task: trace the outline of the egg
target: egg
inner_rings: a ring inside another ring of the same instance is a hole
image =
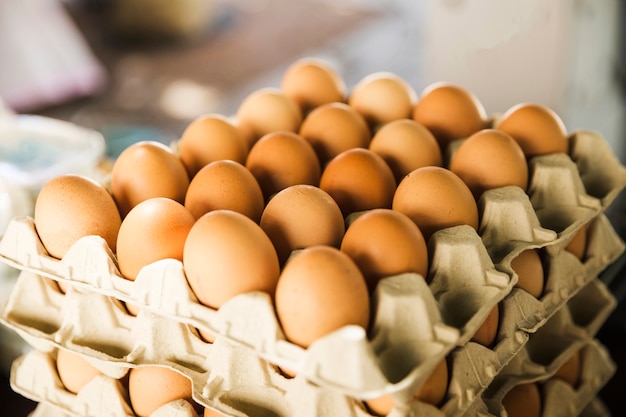
[[[369,291],[373,292],[380,280],[386,277],[408,272],[416,273],[426,278],[428,274],[428,252],[425,240],[421,232],[415,223],[404,214],[390,209],[375,209],[363,213],[354,220],[348,227],[342,240],[340,249],[354,260],[366,279]]]
[[[352,148],[368,148],[371,137],[371,133],[365,119],[355,109],[344,103],[332,102],[318,107],[311,111],[304,119],[300,127],[299,132],[313,147],[322,166],[342,152]]]
[[[189,182],[189,178],[184,164],[171,148],[159,142],[153,141],[142,141],[133,144],[123,150],[114,163],[111,171],[110,180],[111,192],[123,217],[138,203],[151,197],[167,197],[183,203]]]
[[[299,59],[291,64],[284,73],[281,80],[280,87],[284,94],[295,102],[300,108],[303,114],[306,114],[313,109],[322,105],[333,102],[342,102],[346,99],[347,90],[345,82],[337,70],[328,62],[319,58],[309,57]]]
[[[44,247],[50,256],[61,259],[72,245],[84,236],[97,235],[104,239],[111,250],[115,252],[118,233],[121,225],[121,217],[114,200],[110,193],[101,185],[88,177],[72,174],[66,174],[54,178],[43,185],[36,198],[34,210],[34,220],[37,232]]]
[[[273,296],[279,274],[279,264],[278,257],[271,241],[259,225],[243,214],[230,210],[214,210],[198,218],[189,232],[184,246],[183,257],[183,267],[191,289],[202,304],[216,309],[236,295],[253,291],[263,291]]]
[[[553,376],[553,378],[556,378],[566,382],[573,387],[577,387],[581,377],[581,373],[582,351],[579,349],[574,352],[556,371]]]
[[[412,119],[422,124],[431,131],[439,143],[441,149],[444,154],[448,146],[452,141],[468,137],[474,133],[488,127],[488,118],[484,106],[472,92],[458,85],[446,82],[436,82],[426,87],[421,93],[418,101],[412,110]]]
[[[427,166],[415,170],[405,176],[398,186],[393,197],[392,208],[406,215],[414,221],[422,232],[427,242],[432,234],[443,228],[460,225],[468,225],[477,230],[479,219],[477,204],[469,187],[453,172],[443,167]]]
[[[235,125],[224,116],[219,114],[208,114],[197,118],[187,125],[178,142],[178,151],[180,159],[185,166],[190,180],[203,167],[211,162],[224,159],[233,160],[244,165],[247,156],[248,145]]]
[[[485,190],[507,186],[517,186],[525,190],[527,189],[529,173],[528,165],[524,154],[518,143],[506,133],[493,129],[483,129],[473,134],[466,139],[462,141],[451,157],[449,169],[460,177],[468,185],[477,201]]]
[[[374,135],[369,144],[369,149],[383,158],[391,168],[398,183],[409,173],[415,169],[425,166],[441,166],[443,162],[441,150],[433,134],[424,126],[411,119],[399,119],[383,125]]]
[[[417,101],[417,94],[411,85],[396,73],[382,71],[369,74],[361,79],[353,88],[348,97],[348,104],[363,116],[374,131],[379,125],[395,120],[409,118]]]
[[[538,299],[542,295],[545,281],[543,263],[538,249],[526,249],[514,258],[512,260],[510,264],[512,270],[516,273],[518,280],[514,287],[522,289]]]
[[[377,208],[391,208],[392,201],[396,185],[393,173],[384,160],[374,152],[364,148],[354,148],[343,152],[331,160],[324,169],[320,181],[320,188],[329,193],[340,207],[345,218],[352,213]]]
[[[519,143],[525,155],[529,158],[539,155],[555,153],[568,153],[569,143],[566,127],[559,115],[549,107],[534,103],[520,103],[508,109],[500,118],[495,128],[508,134]]]
[[[471,337],[471,341],[490,348],[493,346],[496,341],[500,320],[500,307],[497,303],[491,310],[485,319]]]
[[[196,219],[206,213],[214,210],[223,209],[233,210],[246,216],[256,222],[260,219],[264,206],[264,199],[262,190],[255,177],[243,164],[230,160],[220,160],[210,163],[202,168],[190,182],[184,201],[184,205]]]
[[[275,304],[277,316],[287,339],[298,346],[307,347],[320,338],[346,325],[355,325],[367,329],[370,318],[370,302],[366,283],[359,269],[348,255],[333,247],[321,245],[306,248],[291,257],[281,273],[276,290]]]
[[[248,144],[248,149],[261,137],[270,132],[283,130],[297,132],[302,121],[303,116],[301,111],[294,101],[283,93],[280,89],[270,87],[266,87],[254,91],[244,98],[237,109],[236,116],[237,121],[236,125]]]
[[[286,188],[277,193],[266,205],[261,218],[260,225],[272,242],[276,250],[282,266],[293,251],[316,245],[326,245],[339,248],[345,231],[345,223],[340,209],[336,202],[329,194],[318,187],[305,184],[298,184]]]
[[[154,413],[158,408],[175,400],[183,399],[193,404],[192,394],[193,392],[191,380],[186,376],[175,370],[162,366],[152,365],[134,367],[129,371],[128,392],[132,409],[140,417],[148,417]]]
[[[246,167],[253,174],[262,190],[266,202],[274,194],[289,186],[299,184],[319,185],[321,169],[317,156],[311,144],[297,133],[286,131],[277,131],[266,134],[257,141],[250,150],[246,163]]]
[[[589,224],[585,224],[576,231],[571,239],[567,245],[566,244],[565,250],[571,253],[579,259],[579,260],[584,261],[587,249],[587,243]]]
[[[70,392],[76,394],[86,385],[98,376],[102,374],[101,371],[96,368],[80,354],[66,349],[58,349],[56,357],[56,366],[59,378],[66,389]]]
[[[506,393],[502,400],[502,405],[506,412],[508,417],[540,417],[542,412],[542,403],[541,394],[537,383],[532,382],[530,383],[521,383],[514,386]]]

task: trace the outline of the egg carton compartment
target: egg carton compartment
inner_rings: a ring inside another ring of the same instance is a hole
[[[601,398],[595,396],[589,403],[582,411],[579,417],[611,417],[611,413],[607,406],[604,403]]]

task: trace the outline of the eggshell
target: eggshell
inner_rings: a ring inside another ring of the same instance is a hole
[[[190,179],[203,167],[211,162],[224,159],[233,160],[244,165],[247,156],[248,145],[237,128],[225,116],[218,114],[208,114],[197,118],[187,125],[178,142],[178,152],[181,160],[185,166]]]
[[[399,184],[393,197],[392,208],[406,215],[414,221],[420,229],[427,242],[433,233],[443,228],[466,224],[477,230],[479,221],[477,204],[469,188],[458,176],[448,169],[441,167],[428,166],[416,169],[407,175]]]
[[[511,267],[518,277],[518,280],[514,287],[520,288],[537,298],[541,296],[543,292],[545,282],[544,270],[542,260],[538,250],[536,249],[526,249],[514,258],[511,261]]]
[[[154,365],[152,366],[141,366],[133,368],[129,371],[128,391],[131,405],[135,413],[140,417],[148,417],[160,407],[168,403],[176,400],[183,399],[192,403],[192,383],[190,379],[179,372],[163,366]]]
[[[486,347],[492,347],[495,342],[499,328],[500,318],[500,307],[498,303],[492,309],[483,322],[476,331],[470,340]]]
[[[67,390],[72,393],[77,393],[87,384],[102,373],[87,361],[83,356],[75,352],[64,349],[57,350],[56,365],[59,378]]]
[[[411,113],[417,101],[417,94],[411,85],[398,75],[390,72],[381,71],[369,74],[361,79],[353,88],[349,95],[348,103],[365,118],[371,128],[375,129],[379,125],[395,120],[409,118],[411,117]]]
[[[380,279],[389,276],[409,272],[419,273],[422,277],[428,277],[428,252],[425,240],[421,232],[415,223],[404,214],[390,209],[376,209],[366,212],[355,219],[348,227],[341,243],[341,250],[350,256],[355,262],[363,274],[370,292],[374,291]]]
[[[580,380],[582,368],[581,367],[581,350],[577,350],[560,366],[554,374],[552,378],[557,378],[562,380],[568,383],[573,387],[577,387]]]
[[[334,102],[317,107],[306,116],[300,127],[299,132],[313,147],[322,166],[342,152],[352,148],[367,148],[371,138],[371,133],[363,116],[347,104],[339,102]]]
[[[534,156],[555,153],[568,153],[569,143],[566,127],[558,114],[548,107],[533,103],[519,103],[506,111],[501,117],[495,127],[508,134],[519,143],[525,155],[529,158]]]
[[[307,114],[308,112],[316,107],[333,102],[341,102],[345,101],[347,90],[345,82],[338,71],[334,68],[328,62],[318,58],[306,57],[308,58],[302,58],[292,63],[286,70],[282,77],[280,87],[284,94],[295,102],[300,108],[303,114]]]
[[[116,250],[117,237],[121,224],[121,218],[114,200],[105,188],[90,178],[72,174],[67,174],[56,177],[45,184],[40,191],[35,202],[34,213],[34,219],[38,235],[50,256],[61,259],[75,242],[84,236],[97,235],[104,239],[112,251]]]
[[[184,164],[171,148],[159,142],[153,141],[141,141],[131,145],[122,152],[115,161],[111,171],[110,182],[111,192],[123,218],[138,203],[151,197],[166,197],[183,203],[189,182],[189,178]]]
[[[483,129],[473,134],[462,142],[453,154],[448,168],[459,176],[468,186],[478,201],[483,192],[490,189],[512,185],[527,190],[529,170],[524,153],[518,143],[506,133],[493,129]]]
[[[184,205],[196,219],[208,212],[220,209],[232,210],[245,215],[254,221],[258,223],[264,207],[264,199],[262,190],[255,177],[243,164],[230,160],[219,160],[211,163],[202,168],[190,182],[184,201]]]
[[[502,401],[503,408],[506,410],[508,417],[537,417],[541,416],[542,404],[541,396],[538,385],[535,383],[521,383],[511,388],[505,395]]]
[[[319,185],[321,169],[316,153],[310,143],[296,132],[278,131],[266,134],[257,141],[250,150],[246,163],[246,167],[255,177],[263,192],[266,202],[274,194],[289,186],[299,184]]]
[[[589,224],[581,226],[579,230],[575,232],[574,236],[566,246],[564,249],[573,254],[580,260],[584,260],[586,254],[587,248],[587,239]]]
[[[412,118],[429,129],[436,138],[443,153],[452,141],[468,137],[474,133],[487,127],[488,121],[486,112],[482,104],[475,95],[463,87],[447,82],[436,82],[428,86],[422,91],[418,101],[412,110]]]
[[[342,211],[344,217],[355,212],[378,208],[390,208],[396,184],[392,171],[383,159],[375,153],[365,148],[353,148],[339,154],[329,162],[322,173],[320,181],[320,188],[329,193],[338,204]]]
[[[261,137],[266,134],[275,131],[288,131],[297,132],[302,121],[303,116],[301,111],[294,101],[285,95],[281,90],[276,88],[267,87],[256,90],[251,93],[242,101],[237,110],[236,116],[238,128],[248,144],[248,149]]]
[[[415,169],[425,166],[441,166],[443,162],[441,150],[434,136],[427,128],[411,119],[400,119],[385,124],[375,133],[370,142],[369,149],[376,153],[385,160],[392,170],[397,183],[401,181],[403,177]]]
[[[337,249],[329,246],[318,245],[304,249],[292,256],[285,266],[278,281],[275,302],[277,315],[287,339],[300,346],[307,347],[320,338],[346,325],[357,325],[367,329],[370,318],[370,302],[366,284],[361,272],[349,256]]]
[[[301,184],[288,187],[279,192],[267,203],[261,218],[260,225],[273,243],[282,265],[293,251],[316,245],[326,245],[339,248],[345,231],[345,224],[340,208],[328,193],[316,186]]]
[[[201,303],[216,309],[237,294],[254,291],[264,291],[273,296],[279,273],[279,264],[277,255],[271,241],[260,226],[244,215],[230,210],[214,210],[198,218],[186,238],[183,255],[183,268],[190,286]]]
[[[117,259],[121,274],[129,280],[135,280],[139,272],[144,266],[162,259],[170,258],[182,261],[184,244],[188,234],[195,221],[194,216],[181,204],[174,200],[162,197],[156,197],[144,201],[135,206],[128,214],[122,222],[117,241]]]

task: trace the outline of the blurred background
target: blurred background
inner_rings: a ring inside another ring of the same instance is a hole
[[[501,113],[519,102],[535,102],[549,106],[562,117],[569,131],[579,128],[601,131],[622,162],[626,162],[625,103],[626,60],[623,1],[616,0],[517,0],[504,2],[496,0],[298,0],[1,0],[0,5],[0,125],[13,114],[48,116],[100,132],[104,139],[104,153],[113,158],[132,142],[148,139],[169,143],[178,138],[185,126],[198,115],[214,112],[232,116],[243,98],[258,87],[277,86],[286,67],[301,56],[317,56],[332,63],[350,87],[367,74],[378,71],[392,71],[408,81],[419,92],[434,81],[453,81],[475,93],[490,114]],[[626,394],[624,372],[626,349],[617,342],[626,336],[626,315],[623,301],[599,335],[618,363],[618,373],[602,393],[608,405],[617,408],[617,396]],[[29,210],[28,196],[0,175],[0,223]],[[4,376],[0,404],[15,408],[14,416],[26,415],[31,403],[10,392]],[[10,360],[22,347],[2,328],[2,370],[6,374]],[[626,236],[626,205],[620,197],[608,213],[621,236]],[[621,302],[626,292],[620,262],[605,280]],[[0,287],[0,304],[6,298],[12,277],[9,270]],[[0,165],[16,156],[15,149],[0,147]],[[27,160],[32,154],[21,149],[17,156]]]

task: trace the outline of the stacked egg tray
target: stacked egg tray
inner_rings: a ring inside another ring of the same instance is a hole
[[[100,236],[88,236],[78,240],[61,260],[49,256],[38,236],[33,218],[26,216],[13,218],[0,242],[1,261],[22,271],[0,319],[17,332],[35,349],[14,361],[10,382],[15,391],[40,403],[33,416],[134,416],[123,380],[131,368],[147,365],[165,366],[180,372],[192,381],[194,402],[229,416],[371,416],[364,401],[390,395],[396,404],[388,416],[460,417],[466,415],[504,416],[502,397],[513,385],[533,380],[543,384],[543,416],[600,416],[609,414],[596,394],[615,372],[615,365],[595,335],[617,303],[598,276],[624,252],[624,244],[604,214],[626,183],[626,171],[599,133],[581,130],[571,133],[571,153],[532,157],[528,191],[512,186],[485,191],[478,203],[481,222],[477,230],[465,225],[438,230],[427,243],[431,261],[427,278],[411,272],[382,279],[373,296],[373,322],[369,333],[359,326],[345,326],[302,349],[284,337],[270,297],[263,292],[242,293],[215,310],[200,304],[186,281],[181,261],[165,259],[144,267],[134,282],[122,277],[114,255]],[[55,365],[56,351],[63,348],[81,354],[102,373],[74,395],[61,384]],[[523,251],[534,248],[544,250],[546,275],[543,295],[538,299],[515,286],[518,278],[510,262]],[[416,393],[443,359],[449,363],[450,377],[445,400],[438,407],[413,398]],[[496,305],[501,315],[496,343],[490,348],[470,340]],[[551,376],[577,350],[582,353],[581,379],[576,388]],[[163,405],[152,416],[197,416],[197,409],[184,399]],[[582,228],[587,229],[587,250],[583,261],[564,249]],[[213,344],[200,339],[198,329],[217,335]],[[128,314],[124,302],[141,307],[137,316]],[[286,377],[279,369],[295,370],[295,377]]]

